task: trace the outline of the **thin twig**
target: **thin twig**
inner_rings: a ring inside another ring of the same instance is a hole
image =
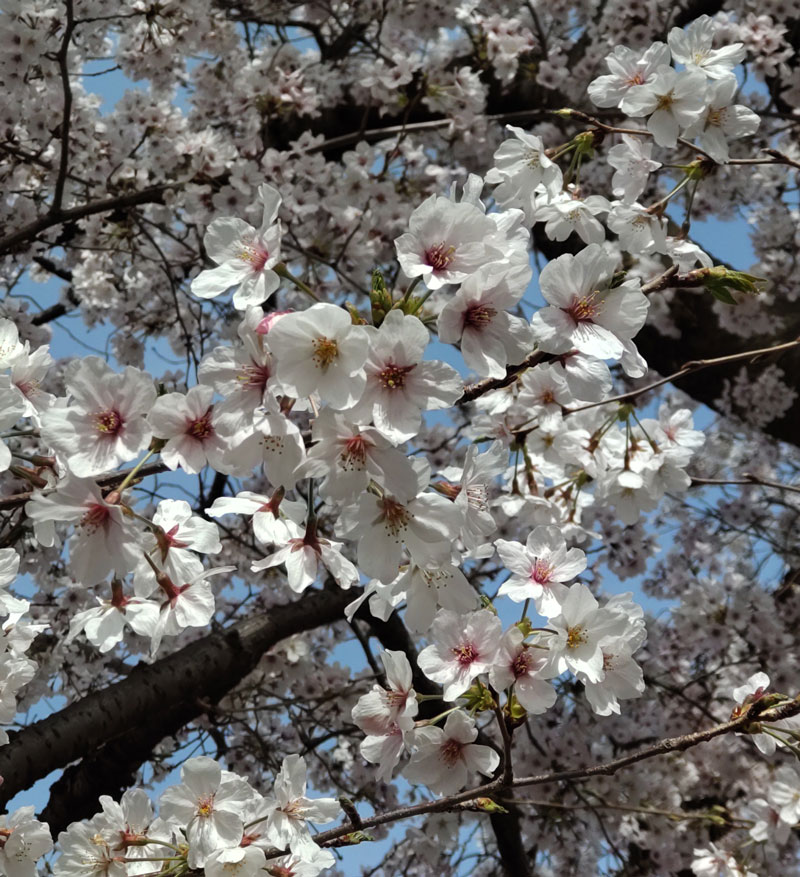
[[[56,215],[60,214],[68,171],[69,157],[69,146],[72,104],[72,94],[68,64],[68,57],[69,47],[75,25],[74,19],[73,0],[65,0],[66,12],[66,22],[62,43],[56,58],[59,68],[63,91],[63,112],[60,132],[61,146],[58,175],[56,180],[50,213]]]

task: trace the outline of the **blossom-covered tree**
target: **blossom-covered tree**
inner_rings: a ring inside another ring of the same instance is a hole
[[[568,3],[228,0],[7,0],[0,21],[0,283],[0,799],[0,874],[77,877],[353,875],[752,875],[793,874],[800,860],[800,680],[796,631],[800,622],[800,282],[796,264],[800,242],[800,5],[797,0]],[[707,222],[746,220],[755,257],[709,241]]]

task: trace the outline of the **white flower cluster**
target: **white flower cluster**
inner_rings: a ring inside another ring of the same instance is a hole
[[[485,181],[471,174],[461,193],[433,194],[415,208],[394,244],[401,275],[392,291],[376,271],[368,313],[323,300],[286,266],[279,212],[303,211],[265,183],[258,188],[259,228],[235,216],[211,221],[204,238],[205,253],[215,265],[195,275],[190,288],[198,299],[217,299],[233,288],[232,305],[240,314],[236,340],[207,352],[197,364],[198,385],[166,393],[148,373],[130,365],[118,373],[96,355],[73,361],[63,371],[63,397],[41,391],[53,361],[45,346],[31,352],[12,322],[0,319],[0,426],[0,472],[10,468],[14,456],[37,467],[25,472],[35,487],[23,505],[39,547],[59,549],[64,536],[73,589],[102,589],[94,605],[71,616],[66,644],[83,635],[103,654],[132,632],[148,639],[152,658],[167,638],[212,623],[218,606],[211,578],[238,570],[233,564],[207,568],[201,557],[224,552],[218,527],[181,500],[165,499],[147,513],[137,508],[133,489],[152,457],[158,470],[213,471],[237,480],[263,474],[260,488],[218,497],[203,510],[209,519],[246,515],[262,557],[248,565],[253,574],[285,567],[288,588],[297,594],[331,578],[342,590],[366,584],[345,612],[350,621],[362,607],[384,621],[399,607],[409,628],[427,639],[416,664],[448,708],[434,719],[421,719],[413,669],[403,651],[383,650],[386,687],[376,684],[352,709],[353,722],[366,734],[359,751],[386,782],[404,757],[403,777],[440,795],[456,794],[478,774],[494,778],[502,760],[483,713],[520,721],[555,708],[559,686],[582,692],[596,716],[617,715],[646,688],[636,654],[646,641],[644,612],[628,592],[601,599],[577,578],[587,567],[587,547],[604,515],[629,528],[692,482],[686,470],[704,440],[688,409],[664,404],[655,418],[636,416],[633,391],[615,398],[610,363],[632,380],[646,376],[649,367],[633,342],[648,317],[649,302],[639,278],[624,275],[622,254],[661,258],[678,270],[712,263],[701,250],[669,230],[663,208],[675,191],[700,179],[702,162],[691,164],[672,194],[648,206],[638,202],[661,164],[651,151],[694,139],[712,162],[727,163],[730,142],[755,132],[759,117],[734,101],[742,44],[713,49],[714,25],[706,16],[641,52],[619,47],[606,60],[610,72],[591,83],[593,102],[648,121],[608,150],[615,201],[582,192],[577,172],[596,144],[590,131],[554,149],[519,127],[499,147]],[[244,877],[270,873],[312,876],[333,865],[333,855],[315,843],[306,824],[332,822],[341,810],[334,799],[308,799],[303,757],[287,757],[268,797],[206,756],[184,763],[181,783],[163,792],[158,818],[142,790],[101,801],[103,812],[61,833],[55,877],[142,875],[163,861],[166,874],[202,868],[212,877],[235,872]],[[29,604],[2,591],[1,722],[13,721],[17,693],[37,669],[24,653],[40,626],[19,621]],[[28,877],[51,844],[48,828],[23,807],[0,826],[0,867],[11,877]],[[535,39],[517,20],[463,14],[484,30],[489,58],[505,82],[514,78],[518,57]],[[469,403],[479,412],[461,429],[460,464],[408,447],[430,428],[429,414]],[[521,304],[531,279],[530,229],[538,223],[554,242],[576,235],[586,246],[549,261],[538,277],[545,305],[529,318]],[[496,608],[469,580],[472,567],[497,555],[500,580],[495,597],[523,605],[521,620],[505,626]],[[376,95],[411,81],[422,60],[395,54],[372,68],[360,86]],[[754,830],[762,841],[770,813],[789,828],[800,816],[792,777],[773,784]],[[426,356],[433,328],[483,381],[466,387],[455,367]],[[731,853],[714,848],[696,851],[695,874],[744,874]],[[261,307],[286,281],[316,300],[305,309],[264,312]],[[280,74],[280,96],[317,112],[298,71]],[[773,735],[750,732],[764,752],[788,744],[794,725],[784,724]],[[0,550],[0,588],[14,580],[20,557],[10,548]],[[734,695],[740,706],[758,699],[769,680],[754,678]],[[479,90],[469,70],[454,72],[452,89],[468,96]],[[492,187],[493,210],[483,199],[484,182]]]
[[[302,756],[287,756],[275,780],[272,795],[262,796],[243,779],[206,756],[191,758],[181,767],[181,783],[167,788],[161,795],[158,817],[147,793],[140,789],[128,790],[118,803],[108,796],[100,796],[102,811],[87,821],[72,823],[58,838],[60,853],[53,866],[55,877],[84,877],[88,873],[122,877],[158,872],[153,863],[160,863],[167,870],[180,872],[202,868],[209,877],[222,877],[234,873],[242,877],[255,877],[264,873],[267,863],[266,852],[270,852],[270,873],[312,877],[334,865],[334,854],[317,846],[310,833],[308,823],[326,824],[337,818],[341,806],[332,798],[306,797],[306,765]],[[0,830],[0,867],[8,877],[34,877],[36,860],[53,846],[48,825],[33,818],[33,807],[24,807],[3,820]]]

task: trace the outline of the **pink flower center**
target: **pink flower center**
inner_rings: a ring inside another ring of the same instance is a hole
[[[453,766],[461,760],[462,756],[462,752],[464,744],[454,739],[447,739],[440,747],[439,752],[439,756],[442,762],[449,767]]]
[[[204,818],[210,817],[213,811],[214,796],[210,795],[199,799],[197,806],[197,815]]]
[[[436,271],[442,271],[448,267],[454,259],[456,250],[454,246],[449,246],[441,242],[426,250],[425,255],[425,261]]]
[[[187,425],[186,434],[202,441],[206,440],[215,434],[211,421],[212,408],[209,408],[205,414],[201,417],[191,421]]]
[[[260,242],[256,242],[243,245],[238,255],[241,260],[250,263],[252,267],[252,271],[256,273],[261,271],[269,258],[269,253]]]
[[[482,484],[475,484],[467,486],[466,490],[467,499],[469,507],[480,511],[486,511],[488,508],[488,493],[486,485]]]
[[[94,532],[105,523],[110,514],[110,510],[105,506],[98,503],[90,505],[88,509],[81,519],[80,524],[81,528],[90,534]]]
[[[169,544],[170,547],[183,548],[189,547],[189,543],[175,538],[180,526],[176,523],[169,531],[165,531],[164,534],[165,541]]]
[[[259,388],[263,391],[271,375],[269,368],[266,364],[252,363],[242,368],[237,375],[237,379],[248,387]]]
[[[115,436],[119,433],[124,425],[124,421],[119,412],[113,409],[109,409],[95,415],[94,419],[96,428],[98,432],[104,435]]]
[[[630,87],[644,84],[645,80],[643,75],[641,71],[637,71],[637,72],[628,77],[624,84]]]
[[[529,674],[534,665],[535,661],[531,653],[531,649],[524,648],[511,663],[511,670],[516,678],[520,678]]]
[[[537,558],[531,570],[530,576],[531,580],[541,585],[545,585],[550,583],[550,578],[553,572],[553,567],[545,559]]]
[[[417,366],[413,365],[402,366],[389,362],[378,375],[378,379],[384,388],[390,390],[395,390],[402,389],[405,384],[405,377]]]
[[[481,305],[473,304],[468,307],[464,315],[464,328],[471,328],[479,331],[483,329],[492,322],[497,313],[496,309],[486,305]]]
[[[599,296],[599,291],[594,291],[580,298],[574,297],[570,305],[566,311],[576,323],[587,322],[593,322],[596,316],[600,313],[602,306],[602,301]]]
[[[479,656],[477,650],[473,644],[467,643],[457,647],[453,647],[451,651],[460,665],[467,667],[477,660]]]
[[[381,518],[383,522],[384,528],[388,535],[398,540],[401,533],[405,531],[411,516],[407,509],[397,501],[387,497],[385,497],[378,502],[382,509]]]
[[[341,467],[347,471],[355,470],[360,471],[364,469],[366,465],[368,444],[362,435],[347,439],[340,455],[339,460]]]
[[[37,393],[40,385],[38,381],[32,379],[28,380],[22,380],[14,384],[26,398],[29,398]]]

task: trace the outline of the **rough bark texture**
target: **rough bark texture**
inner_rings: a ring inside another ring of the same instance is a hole
[[[152,664],[138,664],[125,679],[103,690],[90,695],[13,735],[9,744],[0,750],[0,805],[51,772],[81,758],[52,786],[50,801],[41,816],[49,822],[54,834],[71,822],[94,814],[99,794],[117,796],[132,783],[136,771],[162,739],[177,732],[235,686],[255,667],[261,655],[275,644],[291,635],[341,620],[344,606],[354,598],[353,592],[335,590],[309,594],[294,603],[273,608],[269,614],[243,620],[223,633],[213,633]]]

